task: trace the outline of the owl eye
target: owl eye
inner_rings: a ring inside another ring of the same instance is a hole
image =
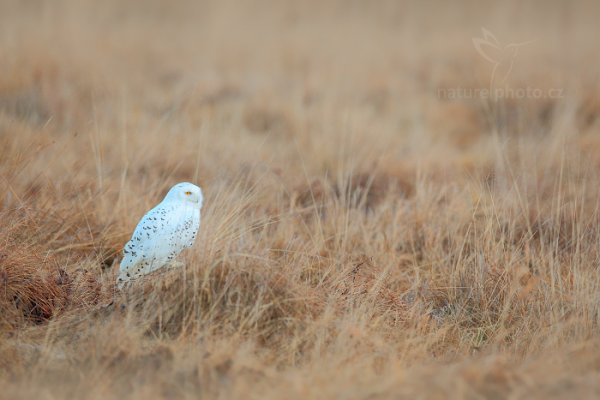
[[[186,195],[188,196],[192,194],[192,192],[190,191],[186,191],[185,194]]]

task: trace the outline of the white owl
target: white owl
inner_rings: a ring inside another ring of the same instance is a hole
[[[120,265],[117,285],[120,290],[127,283],[142,276],[150,273],[172,262],[184,249],[193,246],[200,224],[200,211],[203,201],[202,191],[199,187],[190,183],[178,183],[170,189],[162,202],[148,212],[139,222],[130,241],[126,244],[123,251],[124,257]]]

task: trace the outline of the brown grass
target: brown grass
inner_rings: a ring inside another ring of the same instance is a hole
[[[593,398],[600,389],[600,218],[598,197],[600,176],[600,96],[595,17],[600,10],[594,2],[541,1],[492,3],[408,2],[242,2],[82,1],[24,2],[0,1],[0,385],[2,398],[290,398]],[[124,294],[115,291],[114,281],[121,250],[141,216],[177,181],[199,182],[206,195],[200,238],[182,257],[186,267],[153,275]],[[538,39],[520,50],[507,84],[514,88],[561,88],[561,97],[488,100],[439,98],[438,89],[488,87],[492,66],[475,51],[470,38],[480,36],[483,25],[505,44]]]

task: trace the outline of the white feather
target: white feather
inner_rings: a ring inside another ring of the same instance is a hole
[[[127,283],[152,272],[172,262],[184,249],[193,246],[200,224],[200,211],[203,201],[202,192],[200,188],[190,183],[181,183],[174,186],[167,194],[162,202],[152,209],[140,220],[130,240],[124,247],[124,257],[120,265],[117,285],[120,289]]]

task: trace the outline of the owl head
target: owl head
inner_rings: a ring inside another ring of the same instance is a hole
[[[183,202],[184,204],[188,204],[200,209],[202,207],[203,199],[202,190],[197,186],[191,183],[183,182],[175,185],[170,189],[165,198],[164,201],[174,201]]]

